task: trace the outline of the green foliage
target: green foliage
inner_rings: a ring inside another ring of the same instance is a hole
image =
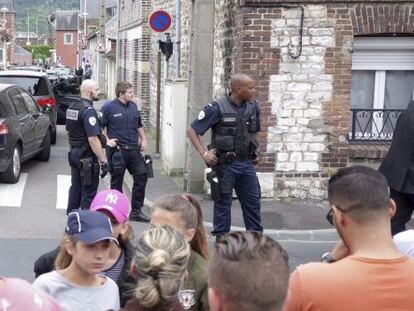
[[[50,50],[55,48],[54,47],[53,45],[45,45],[39,46],[41,45],[37,46],[24,46],[24,50],[25,49],[31,53],[32,53],[33,59],[40,59],[44,60],[47,58],[51,57],[51,55]]]
[[[14,0],[14,6],[16,13],[16,31],[27,31],[28,27],[27,26],[27,16],[29,13],[29,31],[36,32],[36,23],[37,25],[37,33],[40,34],[50,33],[52,31],[47,21],[47,17],[58,9],[65,10],[79,10],[79,0]]]

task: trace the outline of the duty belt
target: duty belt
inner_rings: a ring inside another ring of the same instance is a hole
[[[234,160],[245,161],[251,159],[247,156],[243,157],[242,156],[237,154],[234,152],[222,152],[218,154],[219,163],[222,164],[228,164],[234,161]]]
[[[139,146],[137,145],[130,145],[118,144],[120,149],[125,150],[139,150]]]

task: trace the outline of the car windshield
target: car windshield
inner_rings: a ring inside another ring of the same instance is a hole
[[[32,95],[35,96],[48,96],[49,94],[47,83],[46,83],[45,79],[40,78],[36,77],[20,76],[0,76],[0,83],[3,84],[14,84],[18,85],[22,87]]]
[[[56,74],[59,75],[70,75],[70,69],[68,68],[56,68],[55,71]]]

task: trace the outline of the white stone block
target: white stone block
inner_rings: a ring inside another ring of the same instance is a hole
[[[285,19],[275,19],[273,20],[272,21],[272,26],[275,28],[284,28],[286,25]]]
[[[312,34],[310,35],[320,37],[323,36],[333,36],[334,34],[334,29],[332,28],[310,28],[309,30],[309,34]]]
[[[297,8],[293,8],[291,9],[287,9],[283,10],[282,16],[286,18],[284,19],[289,19],[296,18],[296,19],[300,18],[301,14],[301,11]]]
[[[295,198],[304,199],[306,196],[306,191],[301,189],[292,189],[290,192],[291,197]]]
[[[296,170],[299,172],[312,172],[319,171],[319,164],[316,162],[297,162],[296,165]]]
[[[309,189],[309,192],[310,198],[317,199],[319,200],[324,198],[325,194],[325,191],[323,189],[317,188],[313,188],[313,187]]]
[[[307,108],[307,102],[303,100],[291,100],[287,101],[284,101],[283,106],[284,109],[303,109]]]
[[[283,142],[301,142],[302,140],[302,136],[304,136],[300,133],[283,133],[282,136]]]
[[[315,152],[306,152],[302,155],[304,155],[304,161],[318,161],[319,159],[319,154]]]
[[[332,91],[332,83],[330,82],[315,82],[312,87],[312,91],[316,92],[327,91]]]
[[[303,114],[304,110],[298,109],[293,111],[293,116],[297,118],[303,117]]]
[[[289,153],[284,152],[281,152],[277,153],[277,161],[280,162],[287,162],[289,159]]]
[[[303,142],[300,144],[301,148],[300,150],[303,152],[304,152],[308,151],[309,145],[309,143],[303,143]]]
[[[264,198],[270,198],[274,197],[274,174],[272,173],[264,173],[258,172],[257,174],[261,188],[261,196]]]
[[[295,163],[285,162],[280,162],[276,163],[276,170],[279,171],[293,171],[295,168]]]
[[[303,126],[298,126],[298,124],[295,126],[293,126],[289,128],[289,131],[292,133],[302,133],[307,132],[310,130],[307,127]]]
[[[291,80],[289,79],[291,79],[289,75],[273,75],[270,77],[270,81],[271,83],[274,82],[286,82]]]
[[[316,45],[325,47],[329,47],[332,46],[334,41],[332,40],[334,39],[333,37],[325,36],[314,36],[313,38],[312,36],[311,43],[312,45]]]
[[[288,83],[287,86],[287,90],[293,92],[300,92],[307,91],[311,90],[312,86],[312,84],[310,83],[298,83],[292,82],[294,83]]]
[[[308,110],[304,110],[304,117],[310,118],[314,118],[322,116],[321,115],[321,111],[316,109],[306,109]]]
[[[295,125],[295,118],[278,118],[277,120],[277,124],[280,126],[291,126]]]
[[[286,19],[286,25],[287,27],[291,26],[296,27],[294,26],[299,27],[300,25],[300,19],[296,18],[288,18],[290,19]]]
[[[290,162],[298,162],[302,161],[302,153],[300,152],[292,152],[290,156]]]
[[[281,74],[286,73],[297,73],[297,74],[301,73],[301,65],[299,64],[294,64],[284,63],[280,68],[280,72]]]
[[[287,143],[285,144],[288,151],[300,151],[302,150],[301,143]]]
[[[324,57],[320,55],[314,55],[312,56],[308,56],[308,62],[315,63],[324,63]]]
[[[322,142],[326,139],[326,135],[315,135],[311,133],[305,133],[303,139],[304,142]]]
[[[285,180],[283,184],[284,187],[289,188],[296,188],[298,185],[298,181],[296,180]]]
[[[297,120],[296,121],[298,125],[307,126],[309,122],[309,119],[307,118],[297,118]]]
[[[325,150],[325,145],[321,143],[313,143],[309,144],[309,151],[312,152],[321,152]]]
[[[283,150],[284,144],[282,143],[269,143],[268,142],[266,151],[270,153],[274,152],[277,152]]]
[[[268,133],[268,141],[271,142],[282,142],[282,135],[280,134],[276,134]]]
[[[287,118],[292,117],[292,110],[290,109],[281,109],[279,112],[278,116],[282,118]]]

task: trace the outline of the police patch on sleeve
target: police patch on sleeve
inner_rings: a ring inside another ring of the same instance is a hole
[[[204,119],[205,115],[205,113],[203,110],[199,112],[201,113],[198,114],[198,120],[200,120]]]
[[[97,122],[97,119],[94,117],[90,117],[88,120],[90,125],[93,126],[95,126]]]

